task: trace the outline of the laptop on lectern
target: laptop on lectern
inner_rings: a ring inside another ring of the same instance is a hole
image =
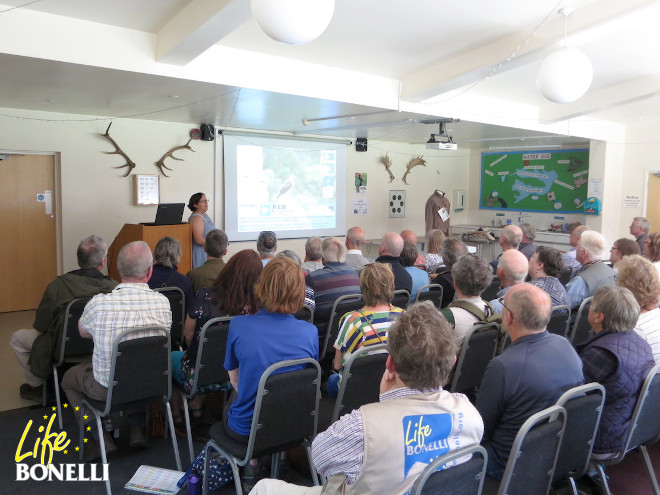
[[[177,225],[181,223],[185,203],[163,203],[158,205],[156,215],[155,222],[143,223],[143,225],[151,226],[158,225]]]

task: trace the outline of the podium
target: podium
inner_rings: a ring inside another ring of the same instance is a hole
[[[145,241],[153,251],[158,241],[162,238],[168,236],[173,237],[179,240],[182,246],[182,256],[177,270],[184,275],[192,268],[192,241],[191,224],[187,223],[173,225],[157,225],[125,224],[113,241],[108,250],[108,273],[111,278],[117,281],[121,281],[119,273],[117,269],[117,259],[120,249],[127,244],[134,241]]]

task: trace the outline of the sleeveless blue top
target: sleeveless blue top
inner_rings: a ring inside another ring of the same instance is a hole
[[[197,244],[193,238],[192,247],[192,268],[194,269],[204,264],[207,260],[207,256],[203,244]],[[204,223],[203,237],[205,238],[210,231],[216,228],[209,216],[205,212],[203,215],[198,213],[192,213],[188,220],[189,223],[194,216],[199,216],[203,219]]]

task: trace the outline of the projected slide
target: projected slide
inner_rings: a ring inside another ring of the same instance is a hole
[[[234,239],[250,239],[263,230],[274,230],[280,237],[303,237],[344,231],[345,185],[345,147],[331,143],[322,143],[238,136],[225,136],[226,224],[229,233],[235,228]]]

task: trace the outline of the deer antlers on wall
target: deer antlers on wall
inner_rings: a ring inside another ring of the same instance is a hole
[[[128,156],[118,145],[114,139],[109,135],[109,131],[112,124],[111,121],[106,131],[102,136],[109,140],[115,147],[115,151],[109,152],[103,152],[109,154],[118,154],[122,156],[126,161],[126,163],[123,165],[112,168],[123,168],[128,167],[127,172],[122,176],[127,177],[130,173],[136,166],[136,165]]]
[[[183,159],[173,156],[174,152],[181,149],[187,149],[193,152],[195,152],[190,145],[192,138],[191,136],[185,145],[178,146],[173,148],[162,156],[160,160],[156,162],[156,166],[158,167],[160,171],[165,177],[170,177],[164,172],[163,168],[169,170],[173,170],[164,164],[164,160],[169,157],[175,160],[179,161],[183,161]]]
[[[107,152],[103,152],[107,154],[117,154],[122,156],[127,162],[123,165],[112,168],[127,168],[126,172],[122,177],[127,177],[136,166],[136,164],[129,157],[119,146],[115,140],[111,137],[109,133],[112,123],[111,121],[105,133],[101,135],[110,141],[115,148],[115,151]],[[165,159],[168,157],[178,161],[183,161],[183,159],[173,156],[174,152],[181,149],[187,149],[194,152],[196,151],[189,145],[192,139],[192,136],[185,145],[177,146],[173,148],[162,156],[156,163],[156,165],[162,175],[169,177],[162,169],[173,170],[164,164]]]
[[[412,168],[419,165],[426,166],[426,162],[423,158],[423,156],[419,156],[414,158],[411,158],[406,167],[406,171],[403,176],[402,180],[405,184],[409,185],[406,180],[407,176],[411,173]],[[390,177],[390,184],[395,178],[395,177],[391,170],[392,160],[387,155],[379,157],[379,162],[383,164]]]

